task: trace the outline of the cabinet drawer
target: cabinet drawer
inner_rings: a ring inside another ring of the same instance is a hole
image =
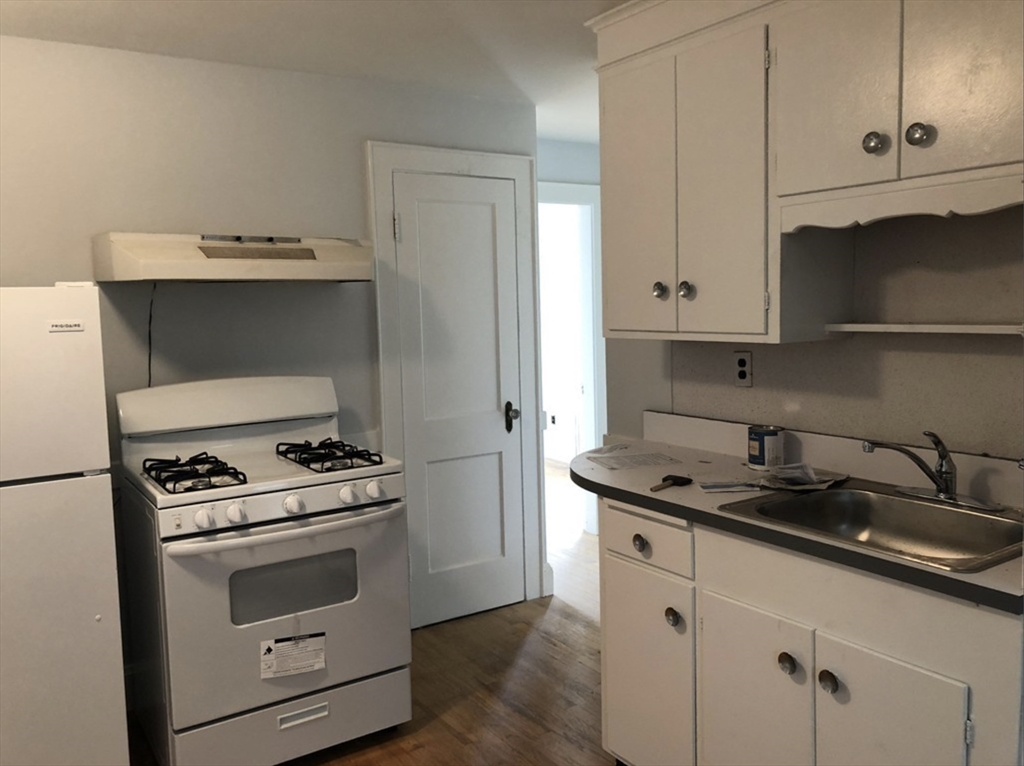
[[[644,562],[685,577],[693,579],[693,535],[690,531],[622,510],[605,502],[601,504],[600,527],[600,540],[602,547],[618,553],[638,562]]]

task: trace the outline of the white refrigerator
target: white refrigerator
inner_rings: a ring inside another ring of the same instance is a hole
[[[126,708],[98,295],[95,285],[0,288],[0,766],[128,764]]]

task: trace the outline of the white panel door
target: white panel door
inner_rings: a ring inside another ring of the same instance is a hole
[[[832,674],[839,684],[834,694],[817,687],[815,701],[817,737],[816,744],[817,765],[822,766],[868,764],[880,766],[907,764],[956,766],[966,764],[965,723],[968,716],[968,686],[963,683],[824,634],[816,633],[816,668],[819,675],[824,671]]]
[[[405,441],[405,459],[410,533],[412,624],[416,627],[519,601],[525,597],[521,433],[518,422],[507,432],[505,408],[520,405],[515,185],[512,179],[396,172],[393,177],[394,203],[398,218],[397,263]]]
[[[673,300],[678,300],[678,326],[679,332],[764,333],[766,329],[765,291],[766,287],[766,115],[765,28],[758,25],[731,36],[684,51],[677,58],[678,160],[678,285],[673,285]],[[693,287],[682,296],[684,280]]]
[[[811,628],[704,590],[700,597],[700,613],[698,691],[698,762],[705,765],[738,766],[745,764],[792,766],[814,763],[813,685],[814,681],[814,633]]]
[[[684,766],[694,763],[694,661],[693,584],[674,576],[606,553],[601,559],[602,699],[605,747],[619,758],[639,766]],[[667,609],[673,609],[679,616],[678,624],[672,626],[666,619]]]

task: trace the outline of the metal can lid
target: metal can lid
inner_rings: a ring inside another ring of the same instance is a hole
[[[759,425],[757,426],[750,426],[748,430],[752,433],[759,432],[780,432],[785,430],[783,427],[767,425]]]

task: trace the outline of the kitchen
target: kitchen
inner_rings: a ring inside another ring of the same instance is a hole
[[[3,167],[2,285],[39,285],[92,279],[89,241],[99,231],[230,231],[318,236],[369,236],[364,141],[369,139],[525,155],[537,152],[534,105],[513,99],[480,101],[418,87],[155,56],[5,36],[2,47]],[[747,393],[716,372],[731,362],[732,344],[613,340],[608,343],[609,432],[616,437],[642,437],[641,412],[650,409],[746,422],[780,421],[790,427],[919,443],[918,431],[929,427],[942,435],[954,450],[1020,456],[1020,344],[1011,338],[860,337],[840,342],[755,348],[755,387]],[[344,433],[369,433],[377,427],[376,336],[309,330],[303,318],[316,315],[327,326],[373,327],[376,320],[372,284],[160,284],[154,293],[130,284],[106,285],[103,300],[105,358],[111,441],[118,445],[113,393],[159,384],[247,375],[328,375],[345,396],[339,417]],[[1019,216],[982,221],[957,236],[1012,247],[1019,225]],[[952,266],[945,275],[946,290],[975,295],[993,285],[1011,284],[1017,264],[965,289]],[[913,239],[926,228],[913,222],[892,223],[888,238]],[[246,342],[223,345],[209,328]],[[148,331],[151,305],[154,354],[150,360]],[[941,245],[947,235],[927,233]]]

